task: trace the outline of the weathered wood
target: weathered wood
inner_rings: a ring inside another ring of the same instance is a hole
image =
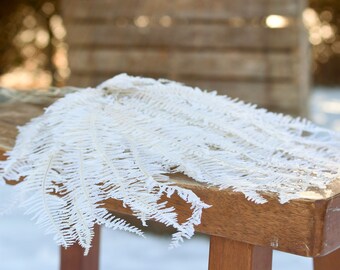
[[[116,0],[101,0],[97,1],[85,0],[74,0],[72,1],[64,1],[62,6],[63,14],[66,18],[91,19],[100,19],[109,20],[118,17],[133,17],[141,15],[153,16],[160,13],[161,14],[173,16],[177,18],[194,19],[223,19],[233,17],[253,18],[266,16],[272,14],[279,14],[289,16],[296,16],[303,11],[299,9],[299,1],[293,0],[270,0],[244,1],[230,1],[208,0],[172,0],[174,1],[160,0],[156,1],[152,0],[146,0],[142,1],[136,0],[128,0],[123,2]]]
[[[167,27],[163,27],[159,24],[151,25],[145,28],[140,28],[134,25],[129,24],[125,25],[103,23],[93,23],[84,21],[84,23],[69,23],[67,29],[70,40],[73,48],[89,48],[93,49],[102,48],[126,48],[128,47],[141,48],[145,47],[158,49],[163,47],[176,49],[217,50],[235,49],[240,50],[261,50],[265,49],[284,50],[294,49],[298,42],[298,33],[294,27],[281,28],[275,29],[267,28],[257,25],[248,25],[236,27],[220,24],[214,25],[201,23],[199,24],[182,24],[178,25],[174,24]]]
[[[54,101],[62,97],[67,93],[71,93],[72,92],[77,91],[78,88],[74,87],[65,87],[61,88],[51,87],[48,89],[40,89],[26,90],[18,91],[13,89],[3,88],[0,87],[0,103],[7,103],[7,104],[15,102],[22,102],[28,104],[39,105],[44,106],[42,105],[50,104]]]
[[[71,49],[69,57],[71,69],[81,72],[91,72],[96,73],[105,72],[118,73],[122,72],[143,74],[153,74],[162,76],[168,74],[170,78],[175,79],[179,77],[191,76],[198,76],[213,79],[225,78],[254,79],[263,79],[274,78],[284,80],[291,80],[293,73],[293,64],[295,60],[289,54],[282,52],[262,53],[264,52],[242,52],[238,51],[226,52],[187,52],[166,50],[138,49],[131,50],[117,49],[99,49],[95,50],[85,49]]]
[[[299,105],[299,92],[296,90],[294,82],[277,82],[276,80],[270,81],[256,81],[252,80],[248,81],[240,80],[211,80],[201,79],[200,77],[192,78],[188,78],[178,75],[179,76],[178,80],[188,85],[210,91],[216,90],[220,94],[229,96],[233,98],[238,98],[247,102],[255,103],[261,107],[270,107],[274,108],[279,106],[281,111],[298,114],[298,109],[296,109]],[[111,73],[93,74],[90,72],[74,72],[68,84],[77,85],[85,87],[91,86],[95,86],[115,75]]]
[[[179,79],[188,85],[201,87],[201,89],[212,90],[216,90],[220,94],[229,96],[233,98],[238,98],[245,101],[254,103],[263,106],[280,106],[282,108],[292,109],[298,105],[299,92],[295,90],[293,82],[280,82],[275,80],[269,81],[254,81],[252,80],[248,81],[240,80],[242,81],[234,80],[236,81],[228,80],[204,80],[198,78],[194,79],[187,79],[186,77]]]
[[[94,87],[106,80],[113,77],[116,74],[107,72],[106,74],[98,74],[95,76],[90,72],[80,72],[74,71],[76,72],[73,72],[71,77],[68,80],[68,84],[71,85],[78,85],[81,87]]]
[[[69,61],[72,72],[70,83],[75,75],[77,79],[86,78],[79,85],[96,84],[98,77],[110,77],[114,74],[124,72],[136,75],[167,78],[182,81],[220,81],[258,83],[260,79],[266,86],[264,101],[258,102],[256,95],[248,94],[254,98],[249,99],[241,93],[231,94],[256,103],[269,109],[281,112],[306,115],[306,100],[309,88],[310,75],[310,63],[308,55],[308,39],[301,18],[302,11],[307,7],[307,0],[261,0],[255,1],[243,0],[239,1],[225,0],[177,0],[171,1],[161,0],[157,1],[151,0],[140,1],[136,0],[126,0],[123,4],[116,0],[83,1],[75,0],[68,1],[64,0],[62,6],[66,28],[68,32]],[[286,27],[275,30],[265,26],[265,17],[274,14],[287,16],[290,24]],[[275,82],[291,83],[290,93],[297,93],[297,96],[292,103],[291,94],[284,93],[272,93]]]
[[[279,250],[304,256],[317,256],[332,251],[334,247],[329,247],[323,237],[323,230],[325,223],[324,217],[327,207],[327,203],[330,199],[319,200],[307,199],[301,198],[282,205],[278,201],[274,195],[267,195],[268,203],[261,205],[255,204],[247,200],[242,193],[234,192],[230,190],[221,190],[211,187],[207,187],[192,180],[182,175],[178,175],[171,178],[179,186],[190,189],[196,194],[205,202],[214,207],[204,210],[201,223],[195,230],[205,234],[218,236],[241,242],[245,242],[259,246],[267,246]],[[174,196],[167,201],[178,210],[179,216],[182,220],[190,216],[191,211],[186,203]],[[105,207],[114,212],[131,214],[130,210],[123,207],[120,202],[113,200],[106,201]],[[339,236],[336,236],[337,245],[340,246],[340,241]]]
[[[339,248],[340,236],[340,195],[332,197],[327,203],[327,206],[324,219],[325,220],[323,228],[323,235],[322,239],[319,239],[320,243],[326,251],[330,252]],[[340,263],[340,251],[338,251],[339,259],[338,263]]]
[[[254,246],[250,244],[238,242],[221,237],[211,236],[210,239],[209,269],[210,270],[272,270],[272,248],[266,247]]]
[[[300,110],[300,115],[307,117],[308,115],[308,109],[306,103],[309,97],[309,92],[311,87],[312,75],[312,65],[311,63],[312,59],[311,46],[308,38],[309,34],[302,20],[302,16],[296,21],[296,30],[299,34],[298,43],[294,52],[294,57],[301,60],[298,60],[295,65],[296,83],[296,89],[298,89],[299,95],[298,102],[299,100],[299,106],[297,106]],[[300,9],[307,6],[307,0],[298,1],[300,5]]]
[[[94,229],[95,233],[94,237],[92,241],[92,246],[88,254],[89,255],[84,256],[84,249],[78,245],[74,245],[66,249],[61,247],[60,252],[61,253],[60,260],[60,270],[99,270],[99,261],[100,231],[100,227],[96,224]]]
[[[20,103],[11,103],[7,104],[1,104],[0,107],[0,148],[2,151],[11,149],[14,144],[17,133],[17,129],[16,126],[25,124],[27,122],[32,118],[37,116],[42,113],[42,108],[32,105]]]
[[[195,78],[180,76],[179,80],[188,85],[197,86],[203,89],[212,90],[217,90],[219,94],[225,94],[231,97],[258,104],[260,106],[275,106],[280,104],[282,108],[287,108],[287,110],[291,110],[296,107],[299,100],[299,96],[297,91],[294,91],[294,86],[293,82],[261,81],[253,81],[247,82],[243,81],[217,80],[206,80],[199,77]],[[76,91],[78,89],[74,87],[67,87],[63,88],[51,88],[47,90],[27,90],[18,92],[10,89],[0,88],[0,104],[7,101],[11,102],[22,101],[28,104],[47,105],[68,93]],[[96,74],[91,76],[91,72],[78,74],[76,71],[69,82],[71,85],[78,85],[83,87],[94,86],[109,78],[116,74],[109,73],[105,76],[104,74],[100,75]],[[270,87],[271,91],[267,91]]]
[[[233,240],[259,246],[264,246],[304,256],[318,256],[325,255],[340,247],[339,219],[340,197],[340,180],[333,182],[327,189],[304,192],[301,199],[297,199],[285,204],[280,204],[274,194],[266,194],[269,203],[259,205],[247,200],[242,193],[219,189],[200,184],[182,175],[172,175],[170,179],[180,186],[190,189],[200,197],[206,203],[213,206],[203,211],[202,223],[197,227],[197,231],[207,234],[223,237]],[[15,141],[16,125],[24,124],[32,117],[42,112],[41,107],[19,103],[0,105],[0,146],[2,151],[11,149]],[[190,206],[175,196],[168,200],[169,205],[173,205],[178,211],[180,220],[184,220],[191,215]],[[109,200],[104,203],[106,208],[114,212],[131,214],[130,210],[122,206],[121,201]]]
[[[317,257],[313,259],[314,265],[314,270],[336,270],[340,269],[340,248],[325,256]],[[339,222],[338,225],[339,227]]]

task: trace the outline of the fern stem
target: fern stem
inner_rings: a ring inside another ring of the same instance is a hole
[[[62,240],[64,246],[66,247],[67,245],[67,243],[61,231],[55,222],[54,218],[53,217],[47,204],[47,202],[46,197],[48,193],[46,189],[46,185],[47,179],[48,174],[51,168],[52,163],[54,158],[54,155],[52,154],[49,159],[47,167],[45,171],[44,176],[42,180],[42,194],[43,204],[45,211],[47,214],[57,233],[58,233]]]

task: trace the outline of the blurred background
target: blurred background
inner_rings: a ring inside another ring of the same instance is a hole
[[[21,89],[44,88],[51,86],[92,86],[121,72],[137,75],[172,79],[258,104],[270,110],[307,117],[320,124],[340,131],[340,0],[259,0],[255,1],[239,0],[176,0],[172,1],[134,0],[119,1],[114,0],[12,0],[3,2],[0,11],[0,87]],[[183,248],[171,252],[167,250],[168,239],[150,236],[147,240],[117,232],[103,231],[101,269],[182,269],[206,269],[208,257],[208,239],[200,236],[184,244]],[[44,237],[36,226],[18,214],[7,217],[0,222],[0,269],[58,269],[58,250],[50,237]],[[311,260],[275,252],[274,269],[311,269]]]

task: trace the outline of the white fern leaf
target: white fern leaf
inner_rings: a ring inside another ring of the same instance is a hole
[[[241,192],[249,199],[257,203],[265,203],[262,193],[275,192],[282,203],[299,197],[301,192],[314,187],[322,188],[339,177],[340,143],[340,134],[317,126],[307,121],[267,112],[252,105],[169,81],[134,77],[122,74],[105,82],[94,89],[84,89],[66,96],[48,107],[44,114],[20,128],[15,147],[7,153],[8,159],[0,163],[2,183],[9,180],[22,181],[18,186],[25,198],[21,200],[22,204],[38,223],[55,236],[56,242],[66,247],[78,242],[88,252],[93,236],[93,225],[100,224],[113,229],[120,229],[142,235],[141,231],[110,213],[103,207],[103,201],[111,198],[122,201],[145,226],[151,218],[177,229],[170,246],[175,247],[186,238],[190,238],[194,233],[194,227],[200,223],[203,209],[209,207],[191,191],[177,186],[169,179],[168,174],[183,173],[200,182]],[[179,222],[174,208],[167,205],[166,201],[160,202],[165,196],[170,197],[175,193],[184,201],[191,204],[192,214],[185,222]]]

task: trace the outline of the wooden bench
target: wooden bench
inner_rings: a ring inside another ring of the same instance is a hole
[[[180,186],[193,190],[204,202],[213,206],[203,211],[202,222],[196,229],[197,231],[210,236],[209,270],[270,270],[272,263],[272,250],[278,250],[302,256],[314,257],[314,270],[340,270],[340,180],[333,182],[326,190],[315,190],[304,193],[301,199],[296,199],[281,205],[274,194],[266,194],[269,203],[259,205],[247,200],[243,194],[229,190],[220,190],[200,184],[182,175],[174,175],[172,179]],[[24,124],[31,118],[39,115],[43,112],[42,108],[51,102],[49,97],[38,100],[29,98],[25,95],[18,98],[8,95],[4,98],[0,95],[2,102],[0,106],[0,149],[2,153],[13,146],[17,132],[16,126]],[[92,249],[87,257],[83,257],[83,250],[78,246],[74,246],[66,250],[61,249],[61,270],[98,270],[99,252],[99,228],[97,227]],[[174,196],[170,199],[169,203],[175,206],[178,211],[180,220],[189,216],[190,210],[187,204]],[[104,204],[106,208],[114,212],[125,214],[131,214],[130,210],[123,207],[119,201],[109,200]]]
[[[122,2],[114,0],[89,1],[79,0],[60,0],[60,10],[67,33],[66,40],[68,47],[68,62],[72,73],[67,83],[73,85],[83,86],[96,85],[109,78],[113,74],[123,72],[131,74],[170,79],[179,81],[205,89],[217,89],[220,93],[258,104],[276,111],[298,114],[306,113],[306,100],[309,91],[310,67],[308,35],[302,21],[302,13],[308,6],[308,1],[304,0],[174,0],[170,1],[166,0],[131,0]],[[265,24],[267,17],[274,14],[282,16],[289,21],[288,25],[277,28],[272,28]]]

